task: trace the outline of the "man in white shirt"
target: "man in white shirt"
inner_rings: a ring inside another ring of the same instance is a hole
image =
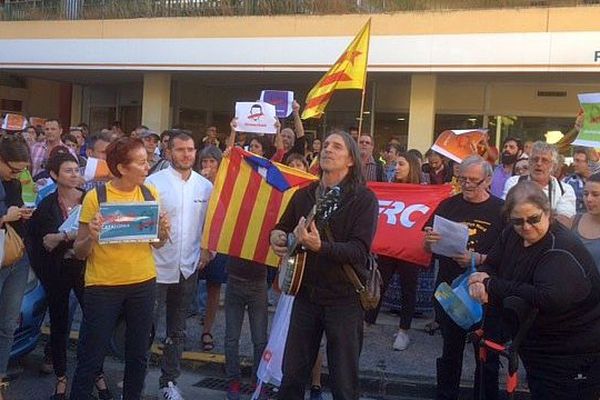
[[[554,167],[558,161],[558,153],[556,147],[545,142],[537,141],[532,145],[529,161],[529,177],[513,176],[506,181],[502,198],[506,200],[507,192],[522,179],[528,179],[538,183],[550,200],[551,207],[558,221],[564,224],[568,224],[569,219],[574,216],[576,212],[576,196],[574,190],[570,185],[562,183],[551,175]]]
[[[185,334],[185,319],[187,307],[195,291],[197,280],[198,268],[203,268],[210,259],[210,253],[206,250],[199,248],[209,199],[213,186],[208,180],[192,170],[196,152],[193,139],[186,133],[180,132],[170,137],[167,149],[173,162],[168,168],[155,173],[146,179],[146,183],[153,185],[158,189],[161,201],[161,209],[167,212],[172,223],[170,240],[163,248],[153,250],[157,271],[157,308],[166,303],[166,336],[161,368],[160,387],[160,397],[166,400],[183,400],[176,386],[176,380],[180,374],[180,359],[183,349]]]

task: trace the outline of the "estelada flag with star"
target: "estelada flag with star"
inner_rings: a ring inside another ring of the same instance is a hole
[[[330,69],[318,82],[311,90],[308,94],[305,102],[305,106],[301,119],[318,118],[323,114],[326,107],[335,90],[346,89],[364,89],[366,81],[366,70],[367,66],[370,34],[370,23],[370,18],[364,26],[344,52]]]

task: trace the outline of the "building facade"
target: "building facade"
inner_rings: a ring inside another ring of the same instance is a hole
[[[85,121],[95,130],[107,127],[116,119],[129,131],[141,123],[158,131],[177,125],[201,134],[207,125],[216,125],[222,133],[227,131],[236,101],[255,101],[263,89],[293,90],[301,105],[308,91],[334,62],[368,18],[372,18],[371,39],[363,130],[373,133],[379,144],[396,135],[408,147],[426,150],[442,129],[487,127],[494,143],[511,134],[530,140],[542,139],[547,131],[568,131],[578,110],[577,93],[600,92],[600,5],[584,6],[478,10],[404,12],[388,14],[253,16],[41,21],[0,21],[0,111],[17,112],[36,117],[53,117],[72,125]],[[360,91],[336,91],[323,119],[306,121],[307,129],[318,136],[333,126],[346,128],[358,124],[361,95]]]

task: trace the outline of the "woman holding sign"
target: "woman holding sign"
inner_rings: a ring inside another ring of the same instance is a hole
[[[107,165],[114,178],[103,187],[94,189],[85,196],[80,214],[80,225],[74,246],[75,256],[80,259],[87,259],[85,276],[84,305],[83,309],[84,321],[78,348],[78,362],[72,386],[71,399],[90,399],[96,372],[101,369],[108,345],[119,315],[123,312],[126,324],[124,399],[139,399],[143,388],[153,319],[153,310],[155,299],[155,282],[156,272],[151,246],[160,247],[169,239],[170,223],[162,212],[158,221],[149,221],[158,224],[158,241],[109,243],[101,244],[99,239],[107,230],[107,225],[100,212],[100,204],[137,203],[142,207],[146,201],[159,201],[158,193],[154,187],[143,185],[149,169],[146,150],[141,139],[121,138],[110,144],[107,149]],[[135,220],[148,217],[124,215],[123,217]]]
[[[504,299],[515,295],[539,311],[532,327],[527,333],[519,351],[527,373],[532,400],[550,399],[597,400],[600,396],[600,294],[600,275],[590,254],[572,232],[552,219],[552,211],[547,197],[536,182],[523,181],[510,190],[507,196],[505,207],[511,226],[505,229],[488,255],[480,271],[471,275],[469,281],[469,291],[472,297],[482,302],[502,307]]]
[[[386,290],[395,272],[400,275],[401,295],[401,309],[399,329],[393,344],[393,349],[399,351],[407,349],[410,344],[410,339],[408,335],[416,305],[416,295],[419,269],[423,267],[404,261],[384,256],[378,256],[378,262],[383,282],[382,291],[383,294]],[[393,183],[417,184],[421,184],[421,171],[418,159],[412,154],[400,151],[399,146],[392,144],[388,150],[395,153],[395,159],[396,163]],[[381,306],[382,298],[375,309],[368,311],[365,315],[365,322],[368,324],[375,324]]]

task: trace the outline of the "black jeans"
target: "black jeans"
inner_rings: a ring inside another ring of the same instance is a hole
[[[520,353],[527,373],[528,382],[531,393],[531,400],[544,400],[548,399],[559,400],[600,400],[600,354],[568,356],[540,356]]]
[[[186,279],[180,273],[180,278],[179,283],[169,284],[164,284],[158,283],[156,286],[157,291],[155,311],[157,318],[162,305],[166,305],[166,336],[161,364],[161,376],[159,379],[159,386],[162,388],[168,386],[168,382],[172,382],[176,385],[176,380],[180,375],[180,361],[183,350],[186,335],[185,328],[187,309],[191,299],[196,292],[198,273],[197,271]]]
[[[436,400],[457,400],[459,396],[459,388],[462,369],[463,355],[466,339],[468,332],[463,329],[451,320],[436,300],[434,303],[436,319],[440,325],[441,332],[443,339],[443,352],[441,357],[437,359],[437,377]],[[487,360],[482,366],[477,357],[479,347],[475,345],[476,364],[474,392],[474,399],[479,399],[478,395],[480,388],[480,374],[483,373],[483,382],[484,400],[495,400],[499,398],[498,384],[499,356],[492,352],[487,352]],[[485,316],[484,337],[497,342],[502,342],[501,319],[493,313]]]
[[[147,363],[147,353],[150,343],[150,338],[153,321],[153,311],[155,300],[155,279],[137,284],[118,286],[100,286],[86,287],[84,291],[84,319],[78,349],[78,362],[73,381],[70,400],[90,400],[96,374],[100,371],[118,318],[122,312],[126,322],[125,362],[123,400],[140,400],[144,382]]]
[[[304,297],[298,296],[294,302],[283,362],[283,378],[279,393],[279,398],[287,400],[303,400],[306,386],[318,352],[324,331],[327,338],[327,356],[329,367],[331,388],[334,400],[359,400],[359,358],[362,346],[364,313],[357,298],[347,304],[334,306],[325,306],[314,303]]]
[[[378,257],[378,263],[383,283],[381,298],[376,308],[365,313],[365,321],[371,324],[375,324],[383,299],[383,295],[387,289],[394,273],[398,273],[400,278],[401,290],[401,299],[400,328],[406,330],[410,329],[416,305],[416,294],[418,281],[419,267],[400,260],[383,256]]]
[[[84,274],[85,264],[80,261],[72,259],[64,259],[61,265],[56,267],[52,273],[47,275],[44,286],[48,294],[48,301],[50,321],[51,325],[50,330],[50,345],[54,370],[57,377],[65,376],[66,372],[66,361],[67,345],[70,332],[69,313],[69,301],[71,289],[73,290],[80,304],[83,308]]]

